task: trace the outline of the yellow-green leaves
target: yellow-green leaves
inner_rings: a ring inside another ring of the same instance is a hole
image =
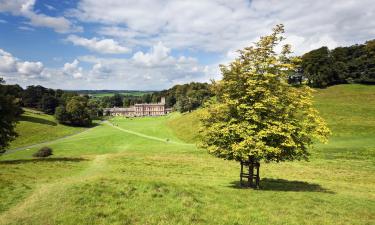
[[[276,54],[275,47],[284,39],[281,35],[284,31],[283,25],[277,25],[273,30],[272,34],[261,38],[255,45],[239,51],[240,56],[227,66],[221,65],[223,79],[214,84],[217,102],[213,102],[207,106],[202,116],[202,141],[201,145],[207,149],[209,153],[222,158],[238,160],[248,159],[249,154],[266,161],[279,161],[307,159],[309,154],[307,150],[314,140],[327,141],[330,132],[326,124],[313,107],[312,100],[312,89],[306,86],[296,87],[289,85],[287,81],[289,75],[295,73],[300,58],[287,56],[291,51],[290,45],[283,46],[280,54]]]

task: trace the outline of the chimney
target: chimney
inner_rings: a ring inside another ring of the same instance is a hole
[[[161,104],[165,104],[165,97],[161,97]]]

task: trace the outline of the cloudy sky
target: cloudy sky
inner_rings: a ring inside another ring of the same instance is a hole
[[[170,87],[175,84],[193,81],[207,81],[221,78],[217,68],[220,63],[227,63],[236,56],[236,50],[249,45],[262,35],[268,34],[275,24],[281,23],[285,24],[287,41],[292,44],[295,54],[301,54],[312,49],[324,46],[331,48],[359,43],[375,38],[375,0],[203,0],[82,0],[78,1],[50,0],[0,0],[0,75],[6,79],[7,83],[17,83],[23,86],[38,84],[53,88],[72,89],[112,89],[157,90]]]

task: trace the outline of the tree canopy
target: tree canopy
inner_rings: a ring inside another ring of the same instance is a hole
[[[2,85],[6,82],[0,77],[0,133],[0,153],[4,152],[4,148],[8,146],[9,142],[14,139],[17,135],[14,129],[17,118],[17,116],[21,110],[20,109],[19,105],[17,103],[17,99],[12,95],[7,92],[8,91],[5,85]]]
[[[323,47],[311,51],[305,54],[300,58],[302,59],[301,66],[305,77],[308,81],[308,84],[312,87],[324,88],[325,87],[337,84],[348,83],[375,83],[375,40],[371,40],[363,44],[346,47],[338,47],[330,51],[327,47]]]
[[[297,58],[289,57],[291,47],[287,45],[282,46],[281,54],[276,53],[276,48],[284,38],[282,36],[284,29],[283,25],[278,25],[273,30],[272,34],[261,38],[254,46],[247,47],[239,51],[239,57],[226,66],[222,65],[221,69],[223,77],[221,81],[214,83],[213,87],[216,97],[206,107],[202,114],[201,145],[214,155],[221,158],[240,161],[247,160],[249,156],[253,156],[256,160],[274,161],[278,162],[282,161],[307,159],[309,155],[308,148],[315,139],[326,141],[330,132],[325,123],[312,104],[312,89],[304,85],[296,86],[288,84],[288,77],[296,71]]]
[[[88,99],[84,97],[80,96],[74,96],[67,101],[66,106],[60,106],[56,108],[55,116],[57,120],[61,123],[69,125],[80,126],[87,126],[91,125],[92,121],[92,119],[90,116],[90,111],[88,105]]]

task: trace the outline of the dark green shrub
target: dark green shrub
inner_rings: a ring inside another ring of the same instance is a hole
[[[34,156],[32,157],[47,157],[51,155],[52,155],[52,149],[49,147],[43,147],[32,155]]]

